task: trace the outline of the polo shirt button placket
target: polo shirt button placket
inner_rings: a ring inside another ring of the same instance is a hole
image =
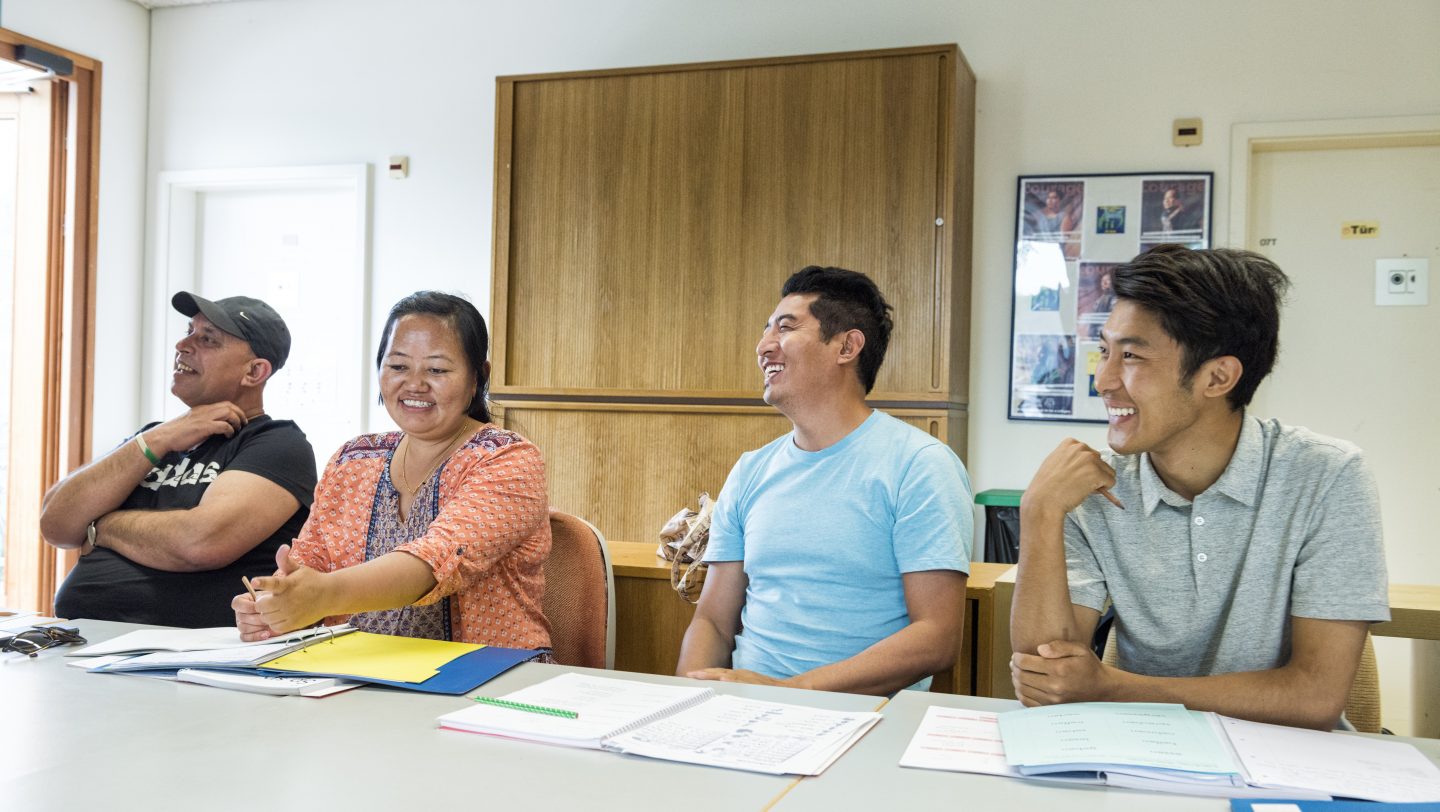
[[[1203,528],[1206,522],[1204,516],[1194,516],[1192,521],[1195,528]],[[1204,564],[1208,559],[1208,555],[1204,552],[1195,553],[1194,561],[1198,564]],[[1197,567],[1196,574],[1197,583],[1203,575]],[[1195,531],[1192,531],[1192,539],[1195,539]]]

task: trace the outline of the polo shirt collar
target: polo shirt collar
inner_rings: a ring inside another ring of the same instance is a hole
[[[1150,453],[1146,452],[1141,454],[1140,463],[1140,489],[1142,503],[1147,516],[1152,515],[1161,501],[1174,507],[1188,507],[1191,503],[1168,488],[1161,479],[1153,466]]]
[[[1261,462],[1264,458],[1265,439],[1260,419],[1245,415],[1242,419],[1241,429],[1236,448],[1224,472],[1210,489],[1223,494],[1248,507],[1255,507],[1261,479]]]
[[[1261,477],[1260,462],[1263,458],[1264,436],[1258,419],[1247,415],[1242,418],[1241,429],[1236,448],[1222,475],[1206,492],[1221,493],[1248,507],[1255,507]],[[1153,467],[1150,455],[1147,451],[1140,456],[1140,486],[1142,502],[1147,516],[1151,514],[1161,501],[1175,507],[1189,507],[1192,503],[1167,487]]]

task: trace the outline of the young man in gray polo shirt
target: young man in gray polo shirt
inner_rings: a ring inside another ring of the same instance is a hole
[[[1027,706],[1079,701],[1169,701],[1251,720],[1327,729],[1339,721],[1370,623],[1389,619],[1378,497],[1373,477],[1356,446],[1244,413],[1256,388],[1274,365],[1278,346],[1279,306],[1289,280],[1271,261],[1251,252],[1161,246],[1114,270],[1115,306],[1103,329],[1094,386],[1108,406],[1110,454],[1067,439],[1043,462],[1022,499],[1019,569],[1012,616],[1012,675],[1017,695]],[[1088,646],[1106,601],[1114,604],[1119,668],[1103,665]]]

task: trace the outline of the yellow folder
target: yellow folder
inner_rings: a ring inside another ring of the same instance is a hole
[[[305,673],[344,674],[365,678],[405,682],[422,682],[435,674],[440,667],[460,656],[481,649],[483,645],[356,632],[352,632],[311,645],[303,649],[264,663],[263,668]]]

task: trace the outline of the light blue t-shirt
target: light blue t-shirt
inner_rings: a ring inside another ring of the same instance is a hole
[[[794,445],[793,432],[740,457],[717,500],[705,561],[742,561],[748,582],[742,617],[743,631],[736,637],[732,666],[783,678],[849,658],[909,624],[901,574],[929,570],[952,570],[968,573],[973,533],[973,503],[968,475],[955,453],[935,438],[877,410],[845,438],[820,452],[805,452]]]

